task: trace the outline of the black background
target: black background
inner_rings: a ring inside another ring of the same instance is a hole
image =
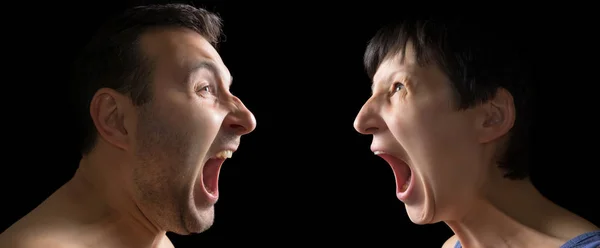
[[[354,118],[370,93],[370,83],[362,66],[362,56],[367,41],[392,15],[406,16],[429,11],[400,2],[393,5],[372,2],[338,5],[333,4],[289,2],[259,3],[252,1],[209,1],[195,4],[218,12],[224,20],[224,31],[228,39],[220,45],[221,55],[235,79],[232,92],[240,97],[257,118],[257,130],[243,138],[239,151],[222,169],[220,180],[220,199],[216,206],[215,225],[205,233],[185,237],[169,234],[177,248],[230,242],[262,245],[327,244],[349,245],[363,243],[378,247],[389,243],[420,242],[419,247],[439,247],[452,234],[444,224],[418,226],[409,221],[402,203],[395,197],[393,173],[388,165],[369,151],[371,137],[359,135],[352,127]],[[67,67],[78,50],[107,16],[134,4],[168,2],[164,1],[125,1],[115,4],[104,1],[83,1],[79,3],[55,3],[5,8],[6,13],[3,34],[4,45],[3,102],[4,159],[2,173],[2,230],[30,211],[73,175],[79,160],[74,112],[70,100],[73,93],[67,79]],[[553,9],[545,11],[517,11],[513,8],[488,7],[472,11],[516,26],[515,36],[528,43],[536,71],[535,158],[533,180],[543,193],[552,200],[599,225],[598,204],[593,202],[598,190],[597,173],[597,128],[596,65],[590,23],[581,10]],[[491,15],[487,12],[496,10],[500,13]]]

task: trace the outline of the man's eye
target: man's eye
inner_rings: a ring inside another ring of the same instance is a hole
[[[214,89],[211,85],[206,85],[208,86],[203,86],[197,89],[199,90],[195,91],[198,93],[205,94],[207,93],[213,95],[215,94],[215,90]]]

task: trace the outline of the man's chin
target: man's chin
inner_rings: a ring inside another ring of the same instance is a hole
[[[213,225],[214,221],[214,209],[213,205],[208,207],[203,207],[201,208],[197,207],[193,208],[190,214],[184,215],[184,221],[185,225],[186,233],[177,233],[182,235],[193,234],[201,233],[209,229]]]

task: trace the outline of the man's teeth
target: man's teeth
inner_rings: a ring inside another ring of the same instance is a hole
[[[216,155],[216,157],[221,159],[230,158],[232,157],[233,151],[229,150],[225,150],[220,152]]]

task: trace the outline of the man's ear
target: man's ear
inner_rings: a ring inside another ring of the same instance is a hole
[[[480,107],[480,118],[478,120],[477,126],[479,130],[478,134],[480,143],[487,143],[499,138],[508,133],[514,124],[515,118],[515,112],[514,101],[511,93],[503,88],[499,88],[491,99],[484,103]]]
[[[127,150],[129,145],[130,131],[126,129],[125,120],[128,114],[130,114],[131,102],[128,97],[112,89],[106,88],[100,88],[94,95],[91,101],[90,108],[90,114],[97,130],[100,138],[120,149]]]

